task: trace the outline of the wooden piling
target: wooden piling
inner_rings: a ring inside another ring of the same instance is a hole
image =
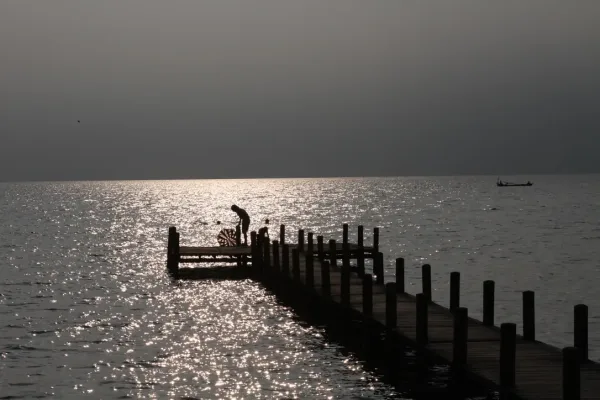
[[[523,299],[523,339],[526,340],[535,341],[535,312],[534,291],[524,291],[522,301]]]
[[[330,273],[330,266],[329,262],[325,261],[321,264],[322,266],[321,271],[322,275],[321,278],[322,292],[323,296],[327,298],[331,296]]]
[[[313,232],[309,232],[307,242],[307,250],[305,255],[306,269],[305,274],[306,272],[305,281],[307,286],[311,289],[314,287],[314,268],[313,245]]]
[[[379,252],[378,252],[374,254],[373,271],[375,273],[376,277],[376,283],[379,284],[383,285],[384,283],[384,274],[383,257],[383,253]]]
[[[343,260],[341,274],[341,303],[343,307],[350,307],[350,272],[349,247],[348,243],[343,245]]]
[[[456,272],[451,272],[450,277],[450,310],[452,311],[460,306],[460,273],[455,271]]]
[[[283,246],[285,243],[285,226],[286,225],[282,224],[280,226],[280,236],[279,241],[281,246]]]
[[[263,271],[267,271],[271,270],[272,264],[271,266],[271,261],[270,244],[268,239],[264,237],[263,242]]]
[[[372,287],[373,283],[373,279],[371,274],[365,274],[362,278],[363,300],[363,313],[366,318],[371,318],[373,313],[373,289]]]
[[[330,239],[332,240],[329,240],[329,259],[330,267],[335,267],[336,265],[336,242],[334,239]]]
[[[349,227],[347,223],[343,224],[343,237],[342,241],[343,245],[347,245],[349,243],[348,240],[349,233],[348,231]]]
[[[392,329],[396,328],[397,324],[397,299],[396,286],[395,282],[389,282],[385,285],[386,301],[386,326],[388,329]]]
[[[292,274],[293,280],[294,282],[299,284],[300,282],[300,273],[299,258],[299,254],[300,252],[298,248],[293,248],[292,251]]]
[[[584,304],[579,304],[574,307],[574,346],[578,349],[580,356],[580,361],[584,362],[588,361],[588,307]]]
[[[563,391],[563,400],[581,400],[581,387],[580,356],[581,354],[579,349],[575,347],[566,347],[562,349],[563,368],[562,366],[563,374],[563,379],[562,383]]]
[[[495,285],[494,281],[487,280],[483,282],[483,325],[490,326],[494,326],[494,297]]]
[[[424,346],[428,344],[428,304],[426,296],[422,293],[416,294],[416,327],[417,345]]]
[[[323,261],[324,259],[324,244],[323,240],[324,240],[322,235],[318,235],[317,238],[317,252],[319,261]]]
[[[465,370],[467,363],[467,352],[468,330],[468,309],[464,307],[457,307],[453,313],[453,354],[452,367],[454,372],[453,374],[458,382],[461,384],[465,377]]]
[[[283,244],[282,249],[282,274],[285,278],[289,278],[290,276],[289,255],[289,245],[287,244]]]
[[[377,227],[376,226],[373,230],[373,248],[375,253],[379,252],[379,228]]]
[[[280,273],[281,271],[281,267],[279,249],[279,241],[277,240],[273,240],[272,245],[273,265],[273,269],[276,273]]]
[[[510,388],[514,387],[515,383],[516,351],[516,324],[512,323],[502,323],[501,326],[500,355],[500,386],[503,387]]]
[[[250,235],[251,239],[251,256],[252,260],[251,269],[251,273],[255,276],[259,275],[258,274],[259,266],[258,267],[259,259],[257,241],[257,233],[253,230]]]
[[[358,245],[357,254],[357,272],[360,277],[364,276],[365,272],[365,267],[364,244],[364,227],[361,225],[359,225],[357,235],[357,247]]]
[[[422,267],[422,292],[426,297],[428,302],[432,302],[431,270],[431,266],[428,264],[424,264]]]
[[[298,248],[299,252],[304,252],[304,246],[305,242],[304,237],[304,231],[303,229],[299,229],[298,232]]]
[[[396,259],[396,266],[395,264],[396,269],[395,276],[396,284],[396,288],[398,293],[405,293],[405,263],[404,258],[401,257]]]

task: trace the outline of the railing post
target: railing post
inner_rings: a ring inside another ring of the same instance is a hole
[[[375,257],[373,267],[374,272],[376,276],[376,283],[381,285],[384,284],[384,276],[383,257],[383,253],[381,252],[377,252],[376,254],[375,252]]]
[[[348,244],[348,231],[349,227],[347,223],[343,224],[343,237],[342,241],[343,245],[344,245]]]
[[[578,349],[580,356],[580,361],[584,362],[588,361],[588,307],[584,304],[579,304],[574,307],[574,346]]]
[[[365,272],[365,268],[364,245],[364,227],[361,225],[358,226],[357,241],[357,272],[360,277],[364,276]]]
[[[428,344],[428,303],[426,297],[422,292],[416,295],[416,327],[417,345],[424,346]]]
[[[386,301],[386,326],[388,329],[392,329],[396,328],[397,324],[397,295],[396,291],[395,282],[389,282],[385,285]]]
[[[494,281],[487,280],[483,282],[483,325],[490,326],[494,326],[494,295],[495,285]]]
[[[501,330],[500,355],[500,386],[509,388],[514,387],[515,383],[516,350],[516,324],[512,323],[501,323]]]
[[[305,281],[307,286],[312,289],[314,286],[314,270],[313,247],[313,233],[309,231],[308,235],[307,246],[307,250],[305,256],[306,266],[305,277]]]
[[[379,229],[380,228],[377,227],[373,228],[373,249],[374,253],[380,252],[379,251]]]
[[[299,229],[298,232],[298,248],[299,252],[304,252],[304,231],[303,229]]]
[[[460,273],[455,271],[456,272],[451,272],[450,277],[450,310],[454,310],[460,306]]]
[[[318,258],[321,263],[324,259],[324,246],[323,237],[322,235],[318,235],[317,238],[317,247]]]
[[[341,274],[341,303],[343,307],[350,307],[350,268],[349,251],[349,247],[348,243],[343,245],[343,260]]]
[[[370,318],[372,317],[373,309],[373,294],[372,290],[373,280],[372,275],[368,274],[364,274],[362,278],[363,296],[363,313],[365,317]]]
[[[280,237],[279,241],[281,246],[283,246],[285,243],[285,226],[286,225],[282,224],[280,226]]]
[[[563,380],[562,384],[563,390],[563,400],[581,400],[580,352],[578,348],[572,347],[566,347],[562,349],[563,363]]]
[[[422,292],[426,297],[428,302],[432,302],[431,273],[431,266],[428,264],[424,264],[422,267]]]
[[[329,257],[330,267],[335,267],[336,265],[336,257],[337,247],[336,242],[334,239],[330,239],[332,240],[329,240]]]
[[[395,275],[396,283],[396,288],[398,293],[405,293],[405,263],[404,258],[401,257],[396,259],[396,277]]]
[[[524,340],[535,341],[535,314],[534,291],[523,291],[523,336]]]

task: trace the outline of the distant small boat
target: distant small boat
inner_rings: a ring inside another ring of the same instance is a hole
[[[532,186],[533,184],[533,183],[529,181],[526,183],[519,183],[505,182],[501,180],[498,177],[497,182],[497,186],[499,187],[518,186]]]

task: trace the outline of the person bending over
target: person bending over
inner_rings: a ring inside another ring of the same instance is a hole
[[[239,226],[241,223],[242,232],[244,236],[244,244],[247,245],[247,233],[249,228],[250,222],[250,218],[248,214],[245,210],[240,208],[236,205],[232,205],[231,210],[237,213],[237,214],[240,219],[238,223]]]

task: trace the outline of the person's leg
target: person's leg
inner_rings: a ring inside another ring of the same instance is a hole
[[[247,245],[247,234],[249,227],[250,220],[244,220],[242,223],[242,230],[244,237],[244,244]]]

